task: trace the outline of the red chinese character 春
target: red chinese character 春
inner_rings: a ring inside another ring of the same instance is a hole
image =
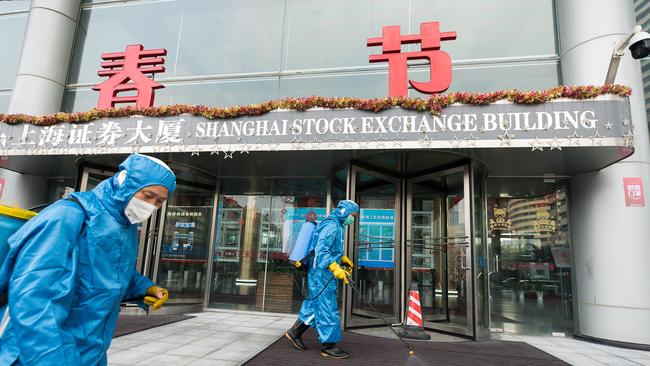
[[[400,35],[400,26],[386,26],[382,28],[382,38],[369,38],[366,46],[382,46],[382,54],[376,55],[370,55],[370,62],[389,62],[389,95],[407,97],[408,86],[407,81],[417,90],[423,93],[430,94],[442,92],[449,88],[451,81],[451,57],[445,52],[440,50],[440,42],[444,40],[456,40],[456,32],[440,32],[439,22],[428,22],[420,24],[420,35]],[[430,80],[426,82],[419,82],[408,80],[407,69],[407,60],[423,59],[428,60],[430,68]],[[421,43],[421,52],[401,52],[401,44]]]
[[[134,103],[139,107],[148,107],[153,105],[154,95],[154,90],[165,87],[144,75],[164,72],[164,58],[157,56],[165,56],[167,53],[166,49],[159,49],[145,50],[141,44],[128,45],[125,52],[107,53],[102,54],[101,58],[106,61],[101,63],[101,68],[107,69],[96,72],[100,76],[106,76],[110,78],[92,88],[100,92],[97,108],[101,109],[112,108],[118,103]],[[136,95],[118,96],[119,92],[136,91]]]

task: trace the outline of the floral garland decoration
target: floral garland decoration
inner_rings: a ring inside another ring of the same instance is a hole
[[[440,114],[444,108],[455,103],[474,105],[485,105],[504,100],[519,104],[538,104],[561,98],[579,99],[588,99],[607,94],[628,97],[631,93],[631,88],[621,85],[605,85],[601,86],[560,86],[540,91],[528,91],[512,90],[483,93],[455,92],[446,95],[436,94],[427,99],[396,97],[390,97],[370,99],[340,97],[342,98],[330,98],[314,96],[303,98],[289,98],[245,106],[219,107],[209,107],[198,105],[178,105],[158,106],[142,108],[129,106],[121,108],[101,109],[93,109],[86,112],[65,113],[61,112],[43,116],[34,116],[23,114],[0,114],[0,121],[9,124],[27,123],[44,126],[62,123],[83,123],[105,118],[125,117],[136,115],[159,117],[187,114],[203,117],[209,119],[221,118],[220,119],[260,115],[279,109],[303,111],[312,108],[343,109],[349,108],[377,112],[391,108],[398,107],[407,110],[427,111],[435,115]]]

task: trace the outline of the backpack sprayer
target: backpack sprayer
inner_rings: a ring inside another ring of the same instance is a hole
[[[317,224],[312,221],[305,221],[300,230],[297,238],[289,257],[290,261],[295,268],[306,271],[306,266],[309,257],[313,255],[313,237]]]
[[[309,259],[314,256],[315,240],[317,224],[312,221],[305,221],[300,230],[292,250],[289,256],[289,260],[293,267],[301,271],[307,272]],[[320,296],[329,285],[334,278],[333,276],[323,287],[317,295],[309,298],[304,294],[304,291],[300,290],[301,296],[304,300],[314,300]],[[294,272],[293,279],[298,289],[302,288],[297,281]]]
[[[317,224],[311,221],[305,221],[300,230],[293,248],[289,256],[289,260],[295,268],[307,272],[308,270],[308,261],[314,254],[315,240]],[[415,356],[413,350],[392,327],[388,322],[362,294],[351,277],[351,275],[348,275],[348,284],[370,308],[386,325],[399,339],[408,350],[409,358],[408,356],[407,366],[419,366],[424,365],[420,359]],[[313,300],[320,296],[330,283],[335,277],[333,277],[326,283],[318,294],[312,298],[308,298],[301,293],[304,300]],[[293,279],[299,289],[300,287],[298,284],[294,274]]]

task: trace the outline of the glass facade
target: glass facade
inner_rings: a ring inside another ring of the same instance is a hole
[[[423,322],[436,329],[473,335],[471,320],[473,311],[472,288],[474,282],[471,275],[473,253],[470,222],[473,202],[467,199],[468,189],[466,185],[469,177],[466,167],[459,167],[429,176],[414,179],[408,186],[410,199],[409,208],[410,221],[407,225],[410,232],[407,244],[409,248],[411,287],[417,285],[420,293]],[[436,327],[443,324],[442,328]]]
[[[383,97],[388,87],[387,64],[369,64],[369,55],[381,52],[379,47],[366,47],[367,38],[381,36],[381,26],[400,25],[402,34],[419,33],[419,23],[427,21],[440,21],[442,31],[458,31],[457,40],[443,42],[442,50],[450,54],[454,62],[453,81],[450,91],[488,91],[514,88],[528,90],[552,87],[558,84],[558,61],[553,0],[535,1],[499,0],[484,4],[478,3],[469,7],[462,3],[436,0],[413,0],[398,2],[386,0],[330,1],[327,7],[315,0],[197,1],[173,0],[108,2],[98,0],[83,3],[63,106],[64,111],[85,111],[97,105],[97,93],[90,88],[104,80],[96,75],[101,59],[101,53],[123,51],[126,45],[139,43],[148,48],[165,48],[168,52],[165,63],[166,71],[156,75],[156,80],[164,83],[165,88],[156,92],[156,105],[188,103],[221,106],[256,103],[278,98],[316,95],[332,97]],[[409,73],[412,80],[427,80],[428,68],[415,62]],[[419,97],[419,93],[410,89],[410,96]],[[416,46],[404,45],[404,51]]]
[[[281,179],[223,180],[219,203],[218,229],[213,258],[213,272],[210,297],[210,307],[290,313],[298,313],[303,297],[307,295],[306,281],[302,272],[294,271],[287,258],[305,221],[322,221],[326,215],[326,180],[309,178],[301,179],[285,178]]]
[[[567,200],[564,188],[536,199],[489,196],[483,169],[470,162],[441,164],[462,169],[414,182],[408,163],[431,169],[427,156],[416,156],[403,166],[398,152],[364,156],[366,164],[384,169],[354,169],[352,160],[321,177],[213,177],[197,182],[191,168],[179,177],[179,188],[142,237],[154,241],[141,249],[139,263],[154,262],[140,268],[174,293],[170,304],[273,312],[296,313],[307,293],[305,275],[291,269],[287,256],[304,221],[320,221],[339,200],[353,196],[361,206],[361,215],[346,245],[356,264],[355,275],[364,298],[393,322],[404,318],[403,279],[416,283],[421,297],[424,321],[431,325],[445,324],[484,332],[491,327],[520,333],[541,334],[572,331],[571,247],[568,238]],[[141,43],[146,49],[166,48],[165,72],[155,76],[166,87],[156,92],[155,105],[196,104],[219,106],[250,104],[279,98],[317,95],[331,97],[384,97],[388,89],[387,64],[369,64],[368,57],[381,51],[378,47],[366,47],[366,39],[381,36],[381,26],[400,25],[402,34],[417,34],[422,21],[440,21],[441,31],[457,31],[457,40],[442,42],[442,50],[453,58],[453,81],[449,91],[485,92],[502,89],[538,90],[559,85],[559,78],[554,1],[499,0],[472,4],[435,0],[390,1],[386,0],[334,1],[296,0],[213,1],[201,0],[85,0],[82,6],[63,103],[63,111],[85,111],[96,106],[98,94],[90,88],[106,79],[97,76],[102,53],[123,51],[127,45]],[[4,52],[0,57],[0,114],[8,108],[30,2],[0,2],[0,32],[9,36],[0,39]],[[345,304],[339,295],[342,315],[346,306],[352,325],[379,320],[358,294],[350,292]],[[410,79],[424,81],[429,77],[428,66],[414,61],[409,70]],[[504,209],[508,231],[492,226]],[[88,188],[104,178],[88,174]],[[426,97],[413,90],[408,90],[411,97]],[[403,50],[415,50],[418,46],[404,45]]]
[[[355,200],[360,208],[359,220],[356,224],[358,233],[353,239],[353,251],[351,259],[356,265],[354,269],[353,276],[357,282],[359,292],[354,292],[352,298],[352,321],[359,320],[370,317],[376,318],[367,302],[389,319],[395,316],[398,305],[396,298],[399,288],[396,272],[400,265],[396,253],[400,248],[396,243],[396,238],[399,234],[399,182],[367,171],[358,171],[355,175]]]
[[[161,236],[160,253],[157,278],[159,283],[175,295],[169,302],[177,304],[202,304],[204,300],[205,285],[207,274],[207,266],[210,246],[212,242],[212,229],[214,202],[214,189],[180,183],[168,202],[164,214],[163,232]]]
[[[488,257],[489,253],[486,223],[487,225],[486,200],[486,174],[483,167],[473,162],[471,176],[471,189],[473,201],[472,204],[473,214],[472,221],[473,251],[473,262],[475,311],[475,333],[478,339],[484,339],[489,336],[490,326],[490,299],[489,278],[490,274]]]
[[[494,195],[491,190],[500,185],[485,179],[485,171],[478,162],[459,161],[441,171],[408,177],[399,171],[405,157],[393,151],[363,156],[363,162],[350,162],[321,177],[263,177],[233,178],[214,176],[175,162],[175,153],[168,156],[178,175],[178,189],[157,216],[141,227],[138,270],[151,276],[173,294],[169,308],[188,306],[285,313],[297,313],[304,298],[310,296],[304,272],[295,271],[287,258],[305,221],[321,222],[340,199],[350,197],[359,203],[361,210],[359,218],[344,239],[348,254],[356,264],[353,274],[360,293],[349,291],[344,301],[345,286],[339,288],[340,313],[346,315],[345,326],[379,325],[375,309],[392,322],[400,322],[407,305],[399,299],[415,286],[420,294],[422,320],[427,328],[483,339],[487,338],[489,329],[526,334],[571,333],[573,329],[571,245],[569,239],[567,192],[561,187],[543,196],[514,198],[505,193]],[[91,189],[112,172],[87,167],[82,177],[82,189]],[[429,153],[430,163],[436,161],[436,155]],[[421,162],[427,157],[416,154]]]
[[[5,113],[7,112],[18,68],[23,39],[30,5],[31,1],[1,1],[0,7],[0,47],[3,51],[0,55],[0,88],[0,113]]]
[[[491,278],[491,295],[492,327],[508,332],[539,335],[547,335],[554,332],[570,334],[573,330],[572,257],[568,220],[568,202],[566,190],[562,188],[540,197],[528,198],[488,197],[489,236],[491,260],[493,271]]]

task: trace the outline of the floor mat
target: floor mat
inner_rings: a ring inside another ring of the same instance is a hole
[[[180,315],[120,315],[113,335],[113,338],[140,331],[188,319],[194,316]]]
[[[312,366],[323,365],[389,365],[394,366],[407,365],[408,351],[399,340],[362,335],[346,332],[340,346],[351,354],[350,358],[343,360],[326,359],[320,355],[320,343],[317,341],[314,330],[310,330],[302,337],[310,350],[304,351],[296,350],[284,336],[245,364],[249,366],[278,365],[308,365]],[[409,342],[418,358],[426,365],[455,365],[508,366],[512,365],[543,366],[568,365],[568,364],[544,352],[525,343],[493,340],[482,342]]]

